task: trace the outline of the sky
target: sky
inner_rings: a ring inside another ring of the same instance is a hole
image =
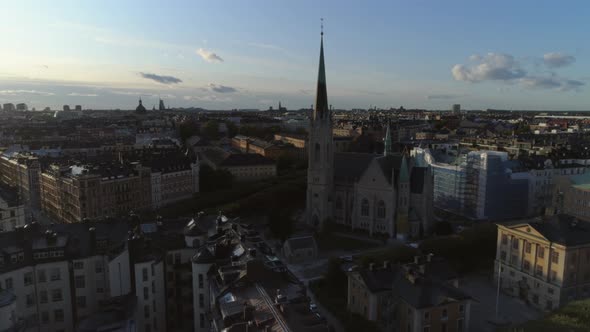
[[[136,107],[140,96],[148,110],[162,98],[167,106],[218,109],[266,109],[281,102],[290,109],[310,107],[314,100],[320,44],[320,18],[324,19],[324,42],[329,103],[338,109],[403,107],[408,108],[448,109],[456,102],[469,109],[590,110],[590,1],[578,1],[454,1],[393,1],[250,0],[88,1],[16,1],[2,0],[0,7],[0,103],[27,103],[29,107],[61,109],[64,104],[81,105],[86,109],[131,109]]]

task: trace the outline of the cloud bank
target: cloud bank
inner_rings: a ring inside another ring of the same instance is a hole
[[[202,59],[208,62],[223,62],[224,60],[219,56],[217,54],[202,48],[199,48],[196,52]]]
[[[49,92],[34,90],[0,90],[0,95],[14,96],[17,95],[23,95],[27,94],[31,95],[48,96],[52,96],[56,94]]]
[[[218,93],[232,93],[237,92],[237,89],[232,87],[222,85],[218,85],[213,83],[211,83],[204,89],[206,90]]]
[[[182,80],[176,77],[163,75],[159,75],[157,74],[140,72],[140,74],[143,78],[155,81],[155,82],[163,84],[177,84],[182,82]]]
[[[576,60],[574,56],[564,54],[560,53],[548,53],[544,54],[543,59],[545,65],[550,68],[557,68],[567,66],[573,64]]]
[[[511,54],[489,53],[483,56],[475,54],[468,57],[472,64],[457,64],[451,68],[452,75],[455,80],[473,83],[488,81],[498,81],[506,83],[513,83],[518,84],[527,89],[551,89],[561,91],[576,91],[586,84],[577,80],[561,77],[552,72],[534,73],[530,73],[523,64],[516,60]],[[549,68],[556,68],[566,66],[572,64],[576,59],[572,56],[566,55],[559,53],[546,53],[543,58],[544,64]]]

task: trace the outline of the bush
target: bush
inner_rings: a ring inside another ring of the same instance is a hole
[[[503,331],[526,332],[564,331],[579,332],[586,332],[590,331],[590,299],[572,302],[548,315],[541,319],[527,322],[520,326],[515,328],[504,329]]]

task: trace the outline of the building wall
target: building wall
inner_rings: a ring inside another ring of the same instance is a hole
[[[166,299],[164,277],[164,262],[160,260],[151,260],[149,261],[134,264],[135,279],[137,303],[136,321],[138,330],[147,332],[154,331],[166,331]]]
[[[93,256],[75,260],[72,262],[73,270],[73,279],[74,301],[76,309],[76,318],[79,320],[97,311],[99,307],[99,302],[109,298],[110,293],[108,280],[107,261],[104,256]]]
[[[527,225],[517,230],[499,226],[498,232],[495,276],[501,275],[501,287],[512,295],[525,299],[534,306],[542,310],[551,310],[573,300],[590,297],[590,244],[573,247],[565,247],[539,238],[534,231],[527,232]]]
[[[25,210],[24,205],[8,206],[0,197],[0,232],[5,231],[13,231],[16,227],[25,225]]]
[[[255,165],[239,166],[235,166],[223,167],[226,169],[234,176],[236,180],[241,181],[250,181],[273,177],[277,175],[276,164],[272,164],[270,165]]]
[[[207,274],[212,264],[201,264],[193,262],[192,264],[193,286],[193,297],[194,319],[194,332],[206,332],[210,330],[210,322],[207,314],[215,301],[212,297],[215,295],[210,290],[209,280],[208,279]]]
[[[194,326],[193,297],[193,278],[191,264],[191,258],[195,255],[198,248],[193,248],[189,247],[184,249],[171,250],[167,252],[165,267],[166,277],[167,313],[167,330],[172,331],[192,331]]]
[[[109,286],[110,296],[113,297],[120,296],[128,294],[131,292],[130,263],[129,258],[129,251],[125,248],[119,255],[112,257],[108,264],[109,282],[110,288]]]

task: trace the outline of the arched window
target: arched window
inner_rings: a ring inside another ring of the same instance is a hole
[[[315,145],[314,160],[317,162],[321,161],[320,160],[320,145],[321,144],[317,143]]]
[[[343,208],[342,199],[339,195],[336,199],[336,209],[340,210],[341,209]]]
[[[361,215],[364,216],[369,216],[369,203],[367,199],[363,199],[361,203]]]
[[[377,205],[377,217],[380,218],[385,218],[386,214],[386,209],[384,201],[380,200]]]

